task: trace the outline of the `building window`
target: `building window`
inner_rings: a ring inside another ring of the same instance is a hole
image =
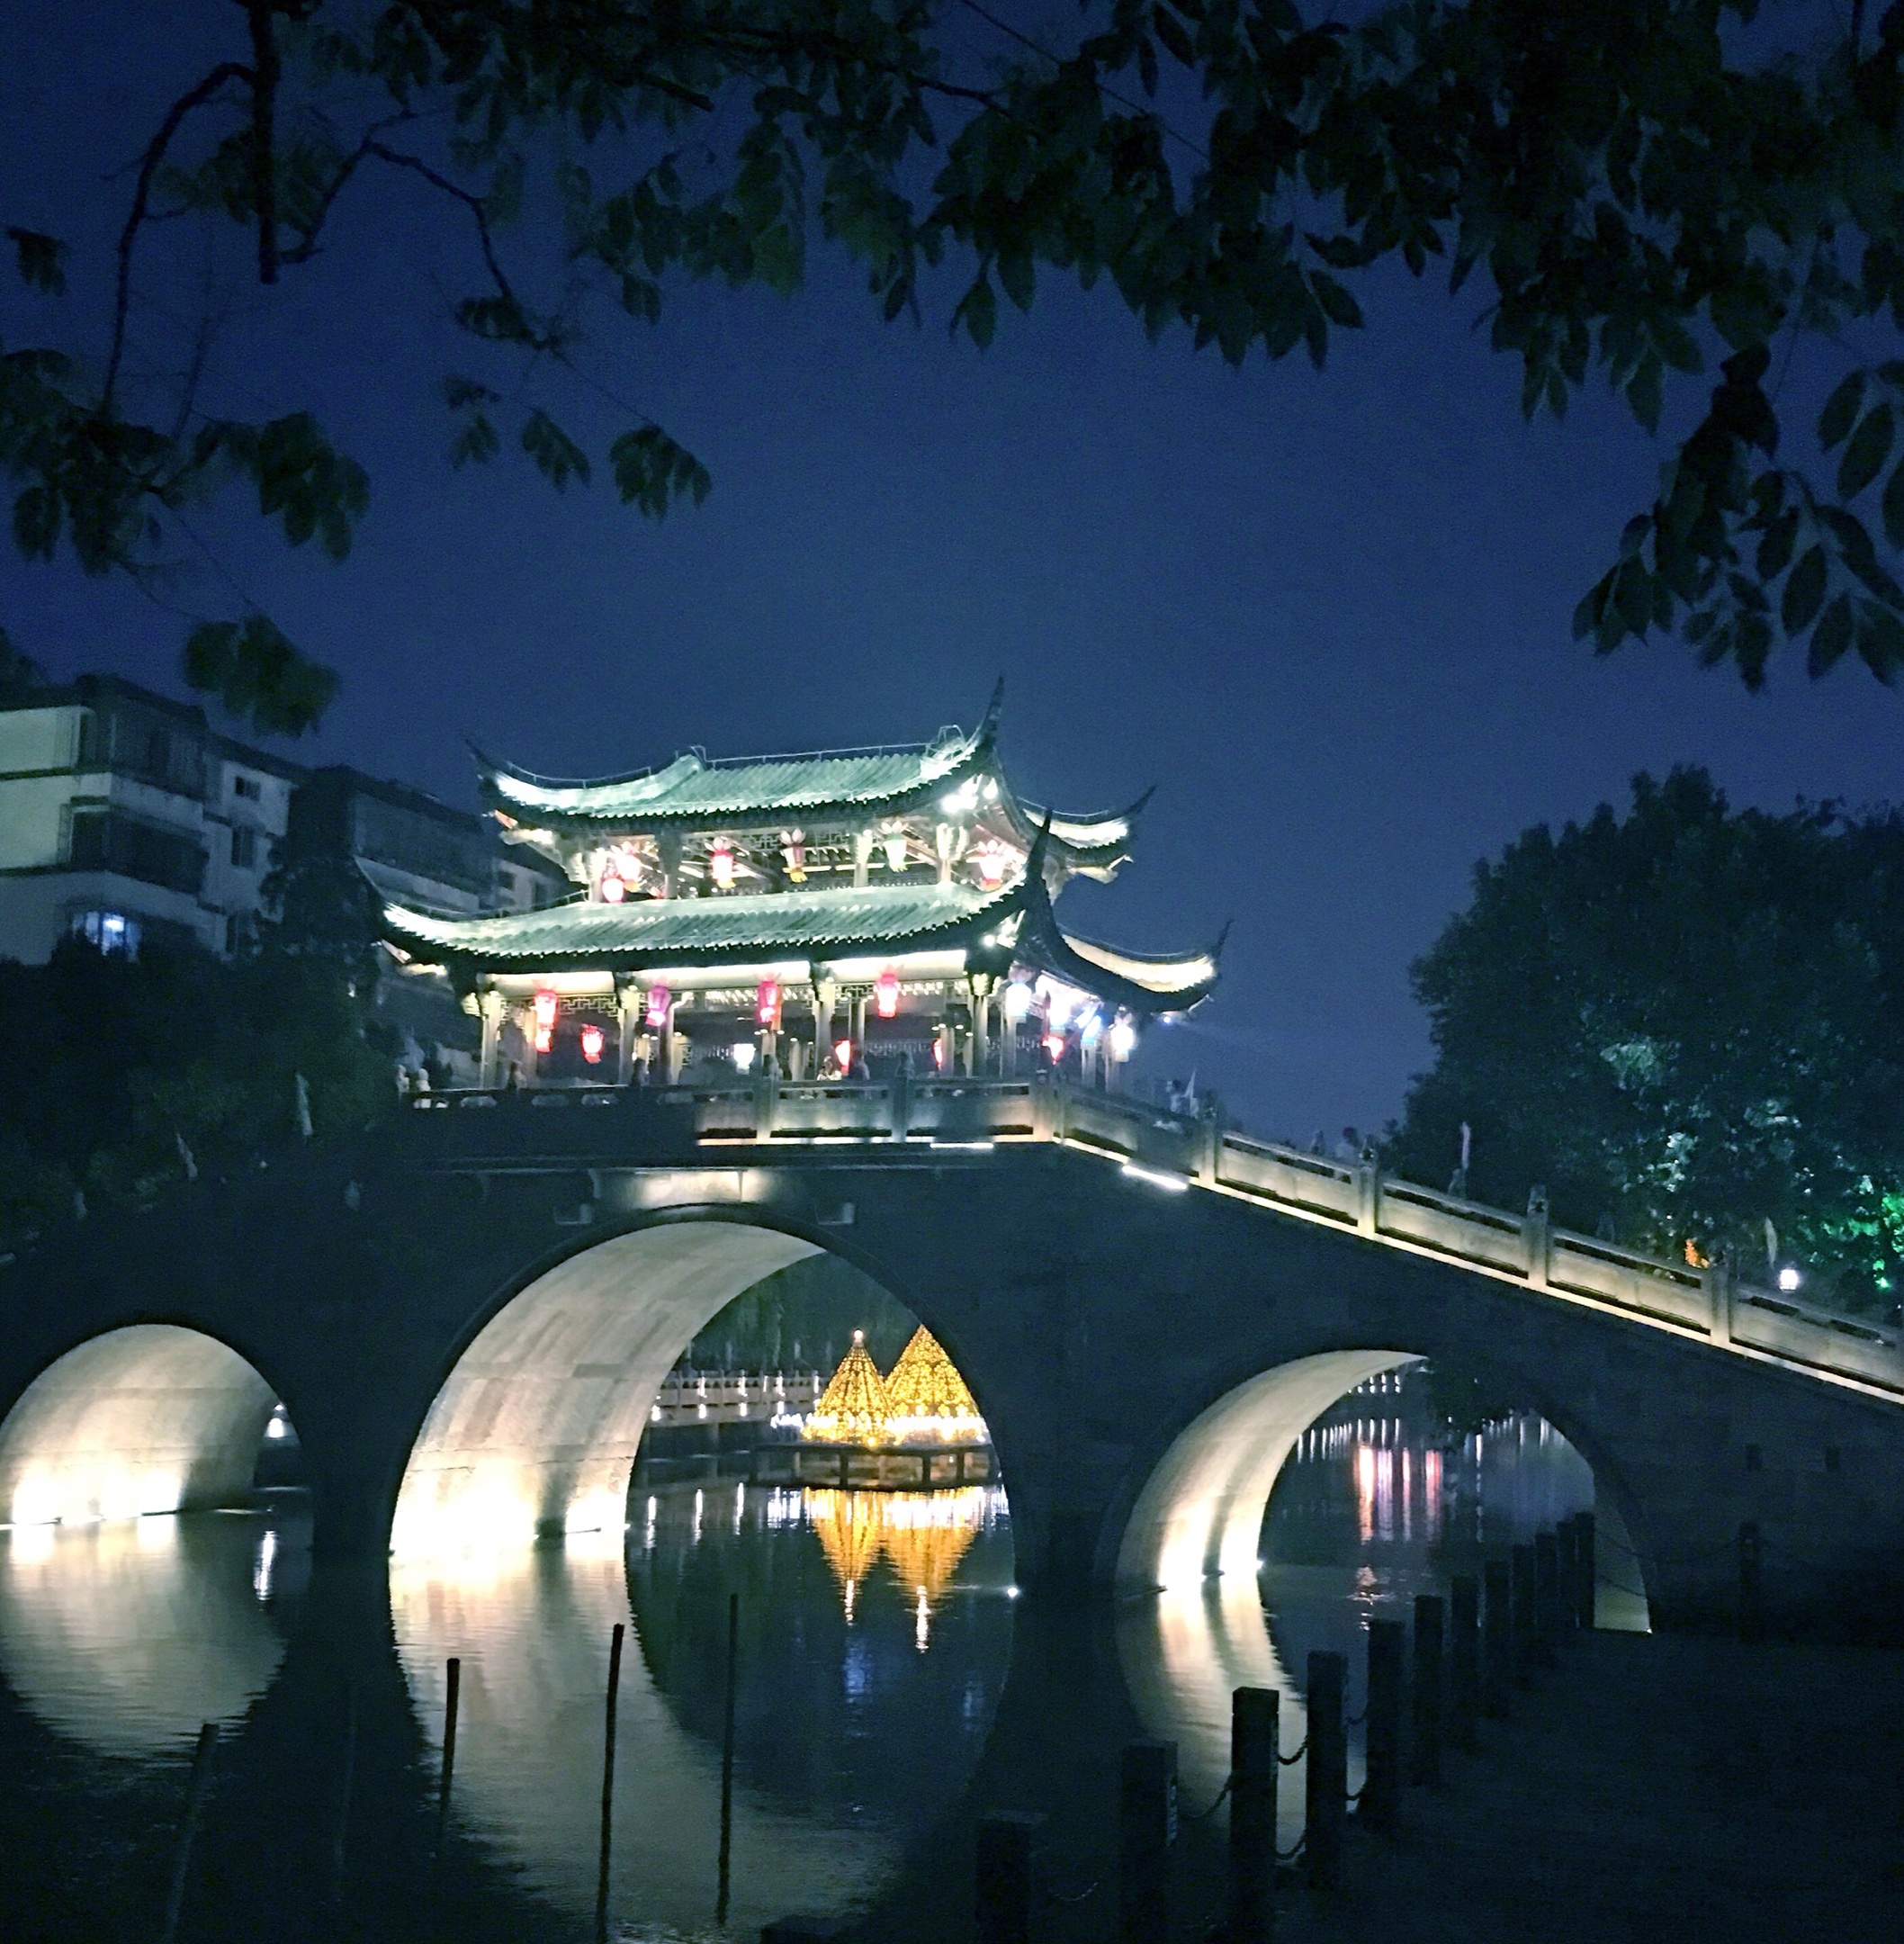
[[[259,778],[239,774],[233,778],[233,792],[236,796],[255,803],[261,800],[262,786]]]
[[[256,832],[253,828],[246,826],[234,826],[230,832],[230,861],[233,867],[248,870],[256,868]]]
[[[137,958],[142,928],[139,920],[117,912],[89,910],[75,913],[68,922],[71,935],[83,938],[107,955],[122,953],[129,958]]]
[[[202,886],[206,853],[192,836],[112,811],[87,807],[72,810],[67,834],[65,860],[70,869],[110,871],[196,896]]]

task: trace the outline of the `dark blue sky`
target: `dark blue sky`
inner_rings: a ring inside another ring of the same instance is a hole
[[[1338,344],[1321,377],[1299,359],[1233,372],[1177,334],[1153,346],[1115,302],[1047,282],[1029,319],[1009,316],[987,355],[947,339],[943,301],[924,328],[881,326],[852,273],[822,253],[802,296],[676,290],[659,329],[606,328],[587,356],[592,375],[660,418],[714,470],[707,505],[647,525],[597,484],[558,499],[519,457],[453,475],[434,382],[446,368],[485,369],[441,323],[445,291],[468,288],[467,244],[418,189],[383,180],[346,215],[331,257],[272,296],[234,281],[205,403],[236,414],[311,405],[373,472],[373,508],[347,565],[291,554],[229,508],[198,528],[217,566],[182,552],[180,606],[231,613],[240,590],[346,676],[345,693],[305,760],[343,760],[473,802],[463,735],[551,774],[630,769],[698,743],[715,755],[912,739],[977,715],[996,674],[1007,678],[1004,752],[1021,790],[1082,811],[1119,805],[1156,782],[1137,859],[1114,887],[1077,886],[1065,909],[1081,928],[1143,948],[1199,944],[1234,917],[1221,993],[1174,1040],[1167,1064],[1223,1086],[1241,1117],[1271,1134],[1386,1119],[1428,1050],[1406,968],[1465,898],[1471,865],[1531,824],[1585,815],[1640,769],[1702,761],[1739,801],[1895,796],[1901,701],[1850,667],[1818,688],[1785,666],[1760,698],[1664,644],[1598,662],[1570,640],[1570,611],[1652,486],[1658,450],[1597,396],[1560,426],[1519,420],[1517,374],[1435,290],[1389,278],[1363,292],[1372,329]],[[101,276],[128,182],[107,180],[243,19],[225,0],[182,9],[198,43],[171,46],[153,22],[175,11],[76,1],[0,6],[0,220],[59,230],[80,249],[64,307],[0,293],[4,341],[99,342]],[[0,623],[57,674],[111,668],[171,689],[183,623],[129,587],[20,562],[0,554]],[[597,459],[626,415],[575,387],[546,395]],[[171,310],[193,293],[154,279],[147,287]],[[145,345],[162,354],[165,318],[149,313]]]

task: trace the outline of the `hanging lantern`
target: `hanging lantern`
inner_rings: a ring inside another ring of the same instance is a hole
[[[896,1016],[899,1009],[900,991],[898,976],[893,969],[887,968],[881,973],[875,981],[874,994],[876,1015],[880,1018],[890,1020]]]
[[[935,1036],[932,1045],[932,1056],[936,1066],[942,1071],[948,1067],[950,1057],[949,1030],[942,1027]]]
[[[903,830],[885,833],[882,841],[888,870],[894,872],[903,871],[907,866],[907,838]]]
[[[539,1034],[552,1030],[557,1018],[560,1001],[553,991],[541,990],[534,994],[533,1007],[535,1026]]]
[[[651,1030],[659,1030],[666,1027],[669,1022],[671,1005],[671,994],[667,986],[658,984],[648,988],[646,1007],[646,1022]]]
[[[832,1050],[836,1063],[842,1077],[849,1076],[853,1062],[853,1047],[850,1039],[843,1039],[835,1043]]]
[[[1054,1033],[1061,1033],[1071,1021],[1074,1008],[1074,994],[1054,981],[1040,977],[1038,989],[1045,998],[1048,1029]]]
[[[782,1000],[779,980],[770,977],[760,981],[757,988],[756,999],[757,1019],[761,1026],[769,1030],[777,1030],[780,1026]]]
[[[599,881],[598,895],[601,901],[612,904],[623,903],[626,893],[626,885],[617,864],[612,861],[604,867]]]
[[[551,1051],[552,1041],[552,1029],[538,1026],[534,1034],[534,1048],[538,1055],[545,1055]]]
[[[735,877],[735,860],[732,846],[724,841],[715,842],[709,854],[709,869],[712,879],[717,889],[724,892],[732,889]]]
[[[1003,1001],[1004,1014],[1008,1022],[1016,1025],[1026,1018],[1032,1007],[1034,997],[1033,988],[1022,980],[1013,980],[1006,986]]]
[[[806,852],[803,831],[797,829],[783,833],[783,854],[789,881],[796,884],[804,882],[806,878]]]
[[[1136,1041],[1136,1028],[1127,1020],[1120,1019],[1112,1026],[1109,1037],[1109,1049],[1114,1058],[1120,1062],[1127,1060],[1133,1053]]]
[[[1046,1033],[1042,1041],[1043,1048],[1055,1065],[1062,1060],[1067,1045],[1063,1032],[1053,1031]]]
[[[605,1042],[603,1029],[598,1024],[589,1023],[583,1026],[579,1036],[580,1048],[584,1060],[590,1065],[599,1064],[602,1057]]]
[[[1101,1016],[1094,1007],[1083,1012],[1077,1023],[1081,1046],[1088,1048],[1095,1045],[1102,1031],[1103,1023]]]
[[[1003,884],[1010,864],[1010,854],[1002,844],[994,840],[988,840],[974,848],[971,854],[983,887],[988,890],[996,890]]]

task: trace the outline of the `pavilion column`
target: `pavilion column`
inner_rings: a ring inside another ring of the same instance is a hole
[[[974,1076],[982,1076],[985,1071],[989,1040],[987,1013],[990,980],[984,974],[970,978],[972,1024],[970,1070]]]
[[[832,1020],[837,999],[837,984],[830,978],[816,978],[813,985],[814,1016],[814,1077],[819,1078],[831,1048]]]
[[[517,1025],[523,1042],[523,1058],[520,1072],[524,1085],[533,1085],[537,1078],[538,1058],[535,1042],[536,1030],[533,1004],[518,1012]]]
[[[632,1082],[636,1058],[636,1042],[642,1009],[642,996],[638,986],[630,983],[619,986],[616,994],[618,1028],[617,1058],[617,1080],[619,1084],[627,1085]]]
[[[855,888],[867,888],[870,863],[876,834],[870,827],[855,832],[853,840],[853,885]]]
[[[500,1033],[505,1010],[502,994],[491,988],[480,993],[478,999],[480,1035],[479,1084],[485,1089],[493,1089],[498,1084],[499,1074]]]

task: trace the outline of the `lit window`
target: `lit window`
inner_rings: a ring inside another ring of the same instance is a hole
[[[84,938],[104,954],[122,953],[129,958],[137,958],[142,930],[140,921],[118,913],[91,910],[74,914],[69,922],[69,931],[73,935]]]

